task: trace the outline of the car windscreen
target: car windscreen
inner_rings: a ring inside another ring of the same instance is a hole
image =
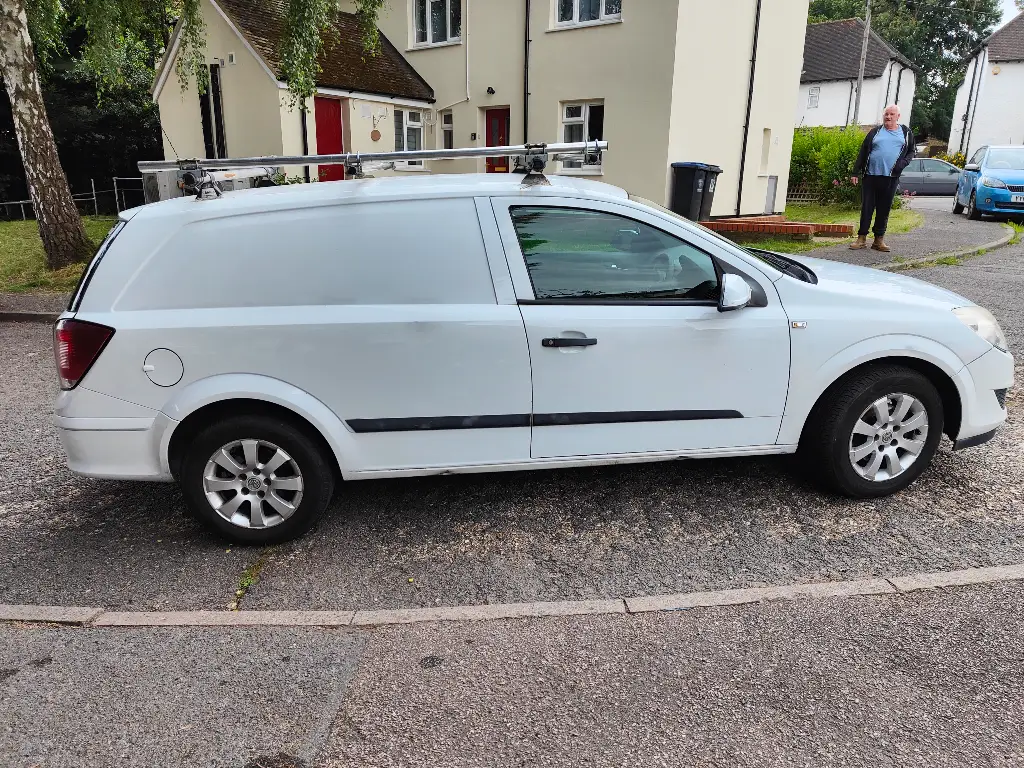
[[[986,170],[1024,170],[1024,147],[1014,148],[991,148],[985,163]]]

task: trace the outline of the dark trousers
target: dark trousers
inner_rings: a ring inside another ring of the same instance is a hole
[[[866,237],[871,227],[872,218],[874,214],[874,227],[873,232],[876,238],[885,236],[898,179],[890,176],[864,175],[862,186],[862,208],[859,232],[859,236]]]

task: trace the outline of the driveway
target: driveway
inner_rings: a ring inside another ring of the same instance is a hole
[[[611,468],[347,483],[319,529],[301,541],[264,551],[228,546],[185,516],[181,495],[174,486],[82,480],[67,472],[49,417],[55,389],[48,327],[29,324],[0,324],[0,350],[6,370],[0,381],[0,603],[32,603],[138,609],[223,609],[237,601],[243,608],[321,609],[386,608],[597,598],[889,575],[1024,562],[1024,425],[1018,393],[1010,393],[1010,422],[990,445],[955,454],[944,444],[931,470],[908,492],[885,500],[857,502],[825,495],[808,485],[798,462],[787,458],[679,462]],[[997,313],[1016,350],[1024,347],[1024,246],[998,250],[959,266],[912,272],[974,298]]]

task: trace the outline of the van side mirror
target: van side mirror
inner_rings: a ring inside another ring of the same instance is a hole
[[[752,299],[752,289],[744,278],[735,274],[725,273],[722,279],[718,310],[720,312],[734,311],[748,306]]]
[[[969,163],[965,165],[964,171],[980,171],[980,166],[975,163]]]

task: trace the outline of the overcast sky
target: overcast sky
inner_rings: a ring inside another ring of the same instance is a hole
[[[1003,12],[1003,24],[1015,17],[1018,12],[1016,8],[1013,0],[1002,0]]]

